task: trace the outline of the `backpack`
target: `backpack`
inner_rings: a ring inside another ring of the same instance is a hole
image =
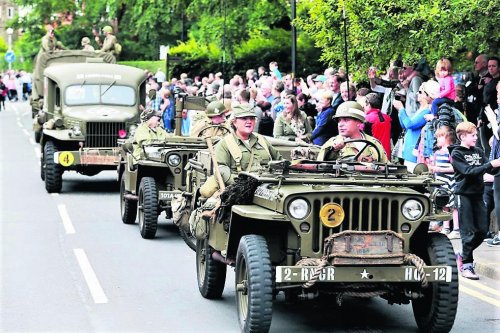
[[[121,53],[122,49],[121,43],[120,45],[117,41],[114,45],[114,51],[116,55],[119,55]]]

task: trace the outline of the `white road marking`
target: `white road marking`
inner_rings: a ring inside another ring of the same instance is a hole
[[[59,193],[51,193],[52,196],[59,196]]]
[[[28,131],[28,130],[24,128],[23,129],[24,134],[28,136],[29,138],[31,135]]]
[[[17,124],[18,126],[22,128],[23,127],[22,123],[18,121]]]
[[[73,249],[74,253],[76,257],[90,292],[94,300],[94,302],[100,304],[109,302],[102,288],[92,267],[83,249]]]
[[[40,159],[41,157],[41,153],[39,147],[34,147],[34,149],[35,155],[38,156],[36,157]]]
[[[36,145],[36,144],[35,140],[31,137],[30,136],[29,141],[32,145]]]
[[[63,204],[59,204],[58,207],[59,213],[61,217],[63,224],[64,227],[66,231],[66,234],[74,234],[75,232],[75,230],[69,216],[65,205]]]

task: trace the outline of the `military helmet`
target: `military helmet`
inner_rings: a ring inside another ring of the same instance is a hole
[[[232,115],[234,118],[251,117],[257,117],[257,116],[254,110],[254,109],[255,108],[248,104],[238,104],[233,107],[232,110],[233,111]]]
[[[209,117],[215,117],[223,114],[227,111],[224,105],[221,101],[212,101],[207,105],[206,114]]]
[[[141,120],[142,121],[144,122],[150,119],[154,116],[156,116],[160,118],[162,117],[162,113],[153,109],[149,109],[149,108],[143,111],[140,116]]]
[[[112,33],[113,31],[112,27],[108,25],[106,26],[104,26],[102,30],[103,32]]]
[[[81,45],[84,46],[82,45],[90,44],[90,39],[87,37],[83,37],[81,41]]]
[[[333,118],[352,118],[358,120],[362,122],[365,122],[365,113],[362,106],[358,103],[354,101],[347,101],[341,104],[340,104]]]

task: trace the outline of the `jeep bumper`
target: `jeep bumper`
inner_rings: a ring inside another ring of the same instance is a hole
[[[59,151],[54,154],[54,162],[61,165],[65,167],[70,167],[78,165],[88,166],[93,165],[100,165],[104,166],[117,165],[119,161],[119,148],[91,148],[89,149],[83,149],[76,151]]]
[[[358,266],[354,267],[338,266],[328,266],[323,269],[319,276],[318,282],[326,282],[330,283],[339,282],[368,282],[372,283],[377,282],[420,282],[421,279],[416,267],[412,266],[402,266],[396,267],[392,266]],[[318,266],[276,266],[276,284],[304,283],[308,282],[313,276]],[[452,266],[425,266],[424,270],[426,274],[426,278],[428,282],[452,282]]]

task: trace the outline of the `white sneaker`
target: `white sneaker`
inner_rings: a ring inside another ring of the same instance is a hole
[[[459,239],[461,238],[460,233],[460,231],[458,230],[454,230],[450,232],[447,236],[450,240],[455,239]]]

